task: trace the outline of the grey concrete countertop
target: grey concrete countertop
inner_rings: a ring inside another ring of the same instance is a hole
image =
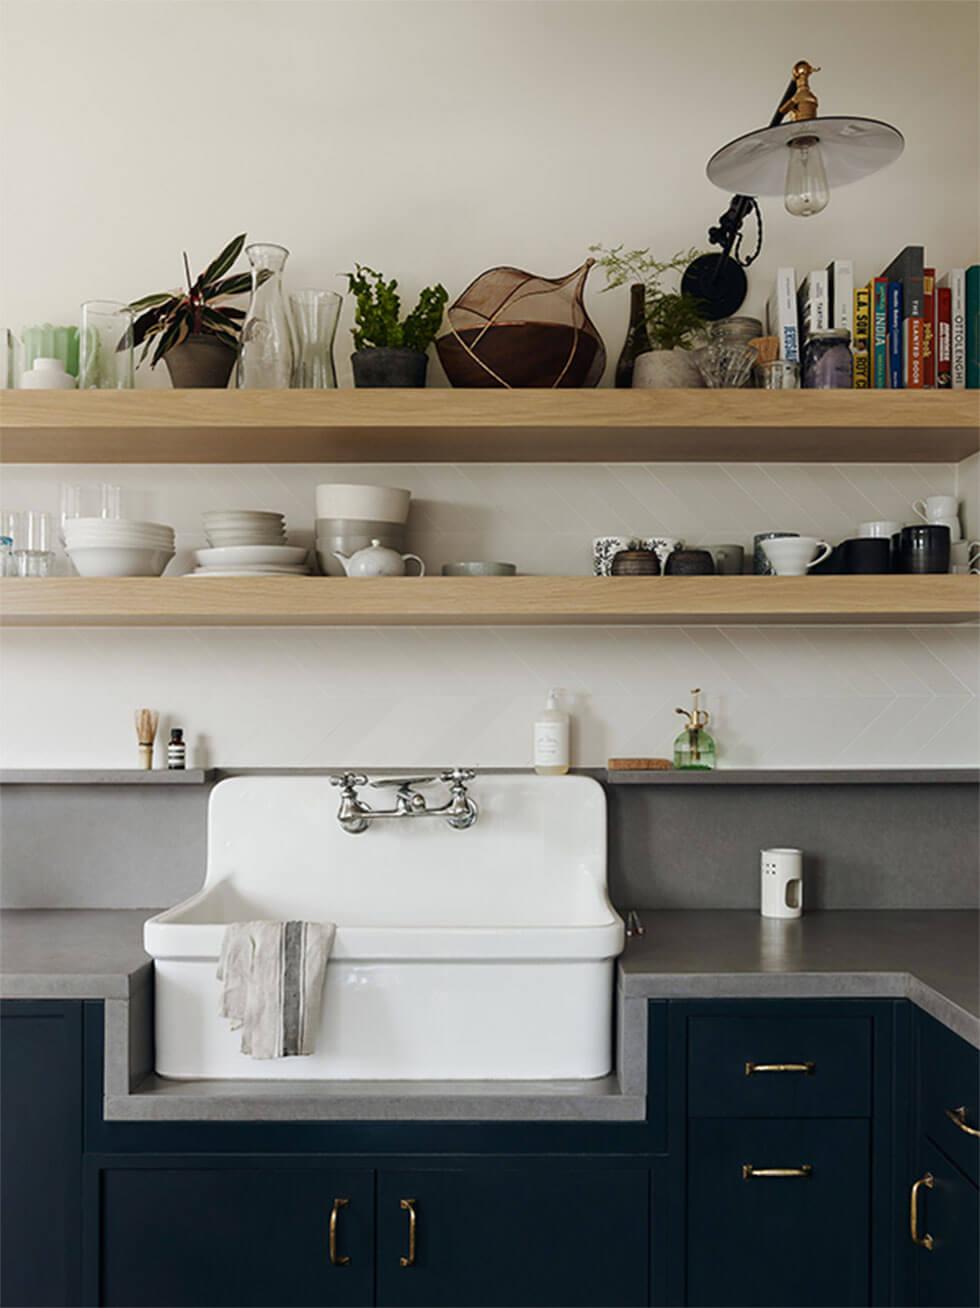
[[[812,913],[795,922],[768,921],[749,911],[663,911],[641,913],[647,934],[631,939],[620,962],[617,1072],[596,1082],[424,1082],[166,1081],[152,1072],[152,964],[141,947],[143,921],[156,910],[17,910],[0,913],[0,998],[100,998],[106,1001],[106,1118],[113,1120],[640,1120],[645,1116],[646,1004],[647,998],[815,998],[906,997],[980,1048],[980,983],[978,979],[978,913],[966,911],[865,911]]]
[[[980,1047],[980,974],[978,970],[980,914],[972,911],[869,910],[816,912],[788,921],[765,919],[750,910],[648,912],[641,915],[647,934],[632,938],[620,962],[621,988],[628,998],[688,998],[789,997],[794,998],[907,997],[974,1045]]]

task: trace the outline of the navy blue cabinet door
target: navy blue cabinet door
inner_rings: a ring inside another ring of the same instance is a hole
[[[291,1308],[295,1305],[371,1305],[374,1298],[374,1178],[372,1172],[272,1166],[264,1159],[261,1167],[249,1168],[232,1165],[107,1168],[99,1174],[101,1214],[100,1303],[121,1308],[214,1308],[256,1306],[263,1308]],[[335,1237],[331,1249],[331,1219]]]
[[[869,1215],[869,1122],[854,1119],[810,1120],[695,1119],[689,1122],[688,1174],[687,1304],[726,1308],[737,1305],[749,1308],[839,1308],[870,1303]]]
[[[82,1076],[81,1005],[72,1003],[9,1001],[0,1006],[0,1273],[0,1302],[9,1308],[64,1307],[78,1303],[80,1252],[80,1167],[82,1143]]]
[[[533,1166],[430,1171],[381,1172],[378,1191],[378,1303],[386,1307],[445,1308],[538,1308],[588,1306],[592,1308],[648,1304],[649,1289],[650,1172],[610,1166],[582,1168],[541,1161]]]
[[[920,1176],[928,1174],[933,1178],[932,1188],[923,1186],[918,1189],[917,1215],[920,1238],[931,1237],[931,1249],[920,1245],[915,1250],[916,1303],[924,1308],[975,1308],[980,1300],[978,1277],[980,1214],[977,1189],[931,1142],[923,1140],[919,1153]]]

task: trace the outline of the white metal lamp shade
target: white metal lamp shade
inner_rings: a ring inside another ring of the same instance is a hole
[[[785,189],[789,141],[799,137],[818,137],[830,188],[842,186],[872,174],[897,159],[904,149],[904,138],[896,128],[874,119],[849,117],[817,117],[809,120],[789,122],[757,130],[731,141],[716,152],[707,163],[707,176],[714,184],[727,191],[749,196],[782,195]]]

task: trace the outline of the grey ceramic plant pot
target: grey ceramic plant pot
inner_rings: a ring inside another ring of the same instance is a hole
[[[356,350],[351,357],[355,387],[421,388],[426,385],[427,355],[410,349],[389,347],[375,347]]]
[[[679,348],[669,350],[654,350],[640,354],[635,358],[632,385],[636,389],[704,387],[704,381],[690,351]]]
[[[236,352],[213,336],[205,334],[191,334],[183,341],[166,352],[163,357],[170,374],[172,385],[176,388],[226,388],[236,359]]]

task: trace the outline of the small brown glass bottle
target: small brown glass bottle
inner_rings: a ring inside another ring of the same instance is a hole
[[[186,747],[183,737],[183,730],[179,728],[172,728],[167,748],[167,764],[168,770],[184,770],[186,766]]]

